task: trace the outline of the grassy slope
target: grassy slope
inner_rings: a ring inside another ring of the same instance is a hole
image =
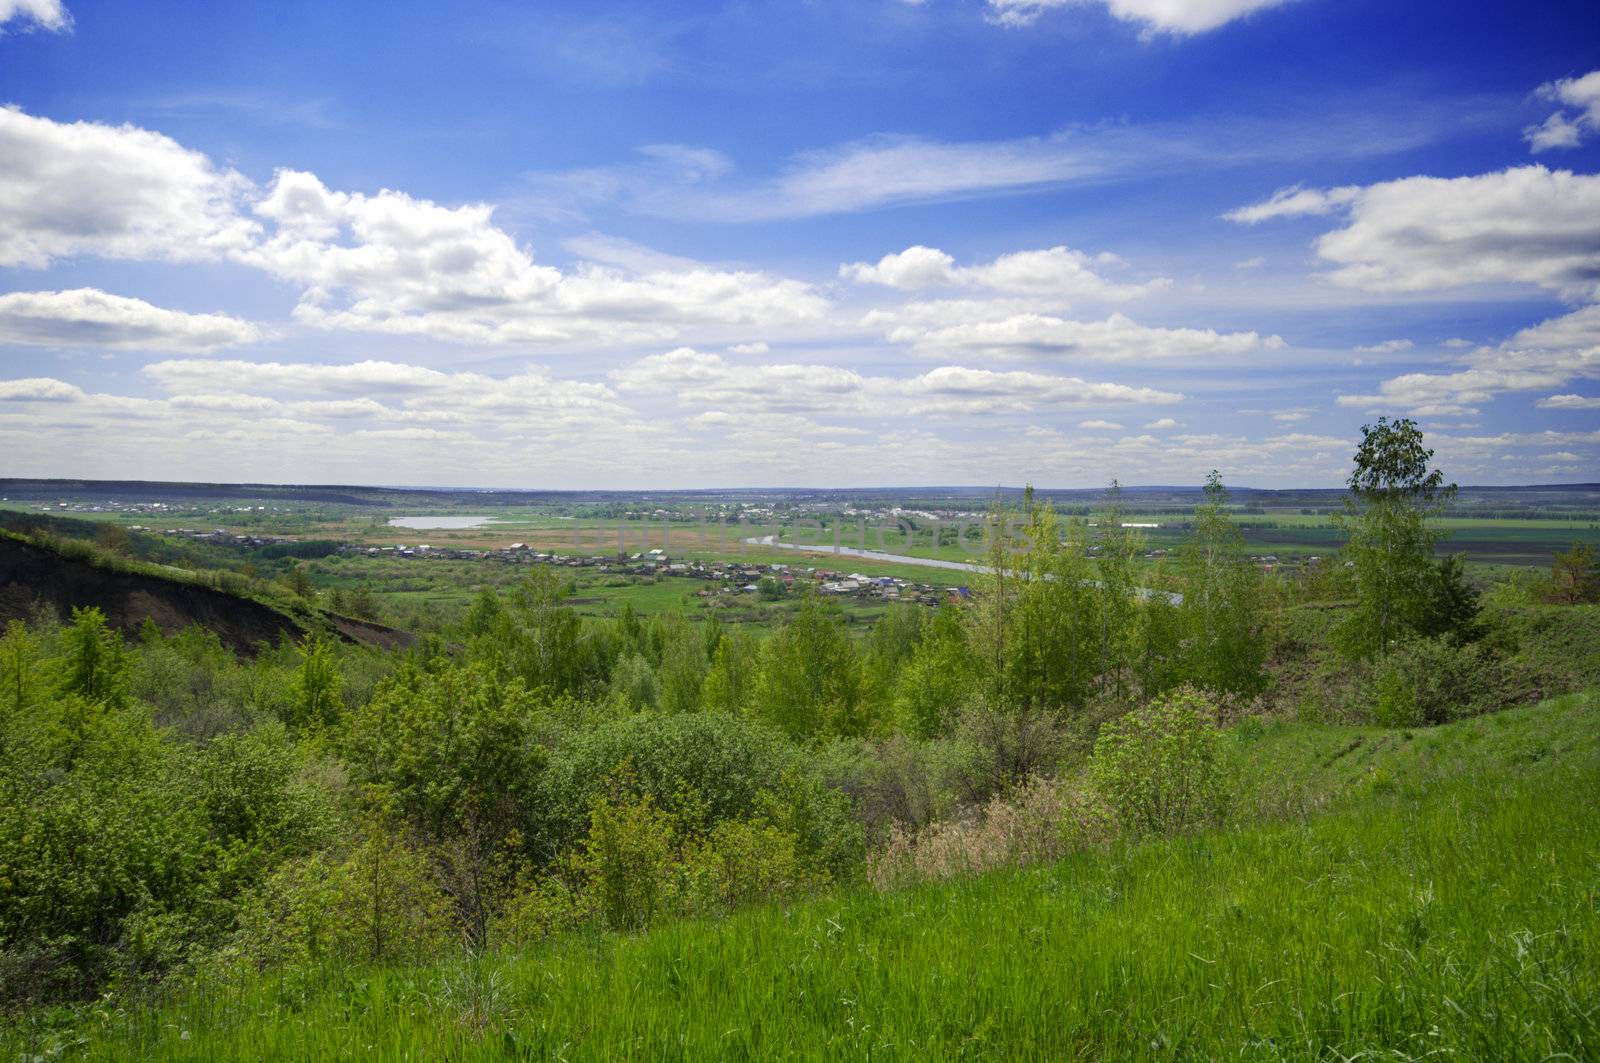
[[[263,979],[241,989],[193,994],[159,1012],[116,1016],[83,1031],[85,1053],[96,1059],[531,1058],[1315,1058],[1364,1057],[1600,1058],[1600,704],[1593,692],[1409,736],[1369,729],[1271,725],[1237,732],[1237,752],[1248,772],[1243,805],[1318,809],[1317,813],[1202,836],[1078,854],[1056,865],[879,895],[857,890],[793,908],[751,910],[720,922],[668,924],[640,937],[572,937],[524,954],[426,969]]]

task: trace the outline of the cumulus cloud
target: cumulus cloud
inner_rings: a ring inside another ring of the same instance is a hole
[[[1170,278],[1157,278],[1137,285],[1110,281],[1097,272],[1097,267],[1121,265],[1120,258],[1107,252],[1094,256],[1063,246],[1004,254],[988,264],[957,268],[953,256],[935,248],[917,245],[900,252],[888,254],[875,263],[852,263],[840,267],[840,276],[857,282],[884,285],[909,292],[944,287],[979,287],[1007,293],[1066,298],[1082,297],[1109,300],[1133,299],[1170,286]]]
[[[738,412],[774,410],[782,412],[844,415],[927,414],[949,415],[1010,413],[1105,404],[1168,404],[1181,401],[1181,394],[1112,383],[1091,383],[1078,378],[1028,372],[1000,372],[946,365],[908,378],[870,376],[837,367],[801,364],[736,365],[717,355],[682,348],[649,356],[612,372],[609,379],[623,393],[672,395],[685,404]]]
[[[9,380],[0,380],[0,402],[75,402],[86,398],[85,393],[79,387],[51,378],[22,378]]]
[[[1315,246],[1320,257],[1336,267],[1326,275],[1337,285],[1376,292],[1420,292],[1475,284],[1516,283],[1539,285],[1578,301],[1600,296],[1600,176],[1529,166],[1462,178],[1411,177],[1355,189],[1303,190],[1229,213],[1229,219],[1249,223],[1296,213],[1325,213],[1339,206],[1349,212],[1346,225],[1321,236]],[[1316,207],[1295,205],[1301,196]]]
[[[1558,394],[1541,399],[1535,404],[1540,408],[1566,410],[1600,410],[1600,396],[1583,396],[1576,394]]]
[[[71,28],[71,18],[60,0],[0,0],[0,35],[19,27],[24,30],[41,29],[58,32]]]
[[[1119,430],[1124,427],[1122,424],[1102,419],[1090,419],[1078,422],[1078,427],[1082,429],[1095,430]]]
[[[1175,428],[1179,426],[1179,422],[1172,418],[1168,417],[1164,417],[1144,424],[1143,428],[1147,430],[1165,430]]]
[[[1546,83],[1537,91],[1540,97],[1573,109],[1573,111],[1557,110],[1543,122],[1524,129],[1524,136],[1534,154],[1553,149],[1577,147],[1589,136],[1600,130],[1600,69],[1576,78],[1568,78]]]
[[[1145,33],[1163,32],[1179,35],[1191,35],[1209,31],[1262,9],[1279,6],[1287,0],[1099,0],[1116,19],[1137,24]],[[998,23],[1011,26],[1027,26],[1047,11],[1069,6],[1077,6],[1097,0],[988,0],[991,16]]]
[[[1519,331],[1499,347],[1481,347],[1461,359],[1468,368],[1446,373],[1409,373],[1384,381],[1376,394],[1339,396],[1339,405],[1367,408],[1399,408],[1423,416],[1447,416],[1477,413],[1479,405],[1492,400],[1497,394],[1561,387],[1574,379],[1600,377],[1600,306],[1588,306]],[[1555,399],[1574,399],[1578,396],[1557,396],[1538,403],[1549,408],[1584,408],[1557,403]]]
[[[1026,311],[976,320],[965,318],[955,323],[942,323],[941,307],[915,304],[897,311],[882,311],[867,315],[865,324],[885,326],[889,341],[908,344],[923,354],[954,352],[1000,358],[1049,357],[1072,356],[1107,362],[1146,362],[1188,359],[1201,356],[1235,356],[1285,347],[1283,339],[1273,334],[1265,337],[1254,331],[1225,333],[1209,329],[1149,327],[1117,312],[1100,321],[1082,321]]]
[[[340,364],[257,362],[236,360],[182,359],[156,362],[144,367],[143,374],[178,400],[188,396],[205,396],[214,409],[220,395],[275,398],[297,416],[322,418],[389,417],[407,421],[464,422],[529,419],[568,423],[594,423],[629,415],[605,384],[555,379],[539,369],[502,377],[470,372],[448,373],[421,366],[381,361]],[[321,400],[290,402],[302,396],[332,396]],[[388,398],[392,406],[380,402],[372,396]]]
[[[578,339],[645,340],[669,337],[682,323],[779,324],[817,318],[827,304],[807,285],[758,273],[648,265],[649,272],[632,273],[590,262],[569,273],[535,262],[531,253],[492,221],[493,208],[485,203],[449,207],[387,189],[371,196],[330,190],[313,174],[281,170],[254,212],[272,225],[272,233],[246,256],[248,261],[307,289],[295,317],[305,323],[325,327],[432,337],[464,342],[554,342]]]
[[[105,349],[131,349],[189,353],[202,353],[261,339],[262,329],[249,322],[220,313],[194,314],[157,307],[145,301],[87,288],[61,291],[15,292],[0,296],[0,343],[58,347],[89,346]]]
[[[584,260],[567,272],[535,261],[530,251],[494,221],[490,204],[445,205],[386,189],[370,195],[329,189],[315,174],[282,169],[266,190],[162,135],[131,126],[56,122],[0,108],[0,266],[46,267],[59,258],[88,254],[107,258],[180,261],[226,259],[253,266],[302,287],[295,319],[313,327],[418,336],[469,343],[524,343],[660,341],[686,326],[783,325],[820,318],[827,302],[807,284],[754,271],[717,269],[595,236],[581,246],[605,261]]]
[[[0,107],[0,266],[45,267],[56,259],[83,254],[119,259],[206,260],[247,249],[259,227],[239,214],[236,208],[250,192],[251,184],[237,173],[214,166],[204,155],[184,148],[168,137],[131,126],[111,126],[88,122],[60,123]]]

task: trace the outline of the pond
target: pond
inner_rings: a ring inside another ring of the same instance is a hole
[[[418,530],[470,529],[482,527],[492,522],[493,518],[489,516],[424,516],[394,517],[388,521],[389,526]]]

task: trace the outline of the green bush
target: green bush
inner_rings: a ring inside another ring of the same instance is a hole
[[[246,896],[240,906],[236,931],[215,958],[220,965],[265,968],[284,966],[302,967],[327,963],[417,963],[437,955],[453,938],[448,899],[433,879],[428,861],[385,827],[374,825],[350,851],[342,856],[320,853],[285,863]]]
[[[547,836],[555,849],[567,849],[589,834],[589,812],[618,768],[629,768],[628,791],[649,796],[657,808],[676,816],[688,816],[687,828],[702,834],[720,820],[739,818],[754,812],[759,792],[778,786],[786,769],[801,762],[802,754],[778,734],[756,722],[720,713],[629,716],[574,735],[565,746],[553,752],[540,784],[547,820]],[[812,801],[845,803],[842,796],[821,790],[808,796]],[[682,798],[693,794],[693,809]]]
[[[1502,655],[1493,645],[1482,643],[1459,644],[1448,638],[1414,638],[1398,644],[1375,668],[1366,686],[1372,722],[1389,727],[1431,726],[1488,713],[1536,699],[1540,696],[1539,683],[1530,669]]]
[[[1219,821],[1225,808],[1227,789],[1215,720],[1216,706],[1207,696],[1191,688],[1182,688],[1104,725],[1090,764],[1090,776],[1095,790],[1126,829],[1134,833],[1171,833],[1195,829]]]

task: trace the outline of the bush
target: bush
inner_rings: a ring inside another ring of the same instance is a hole
[[[1133,833],[1171,833],[1193,829],[1219,821],[1225,807],[1226,785],[1220,754],[1215,705],[1207,696],[1191,688],[1182,688],[1105,725],[1096,744],[1089,771],[1093,786],[1123,827]]]
[[[845,865],[861,857],[860,827],[852,818],[847,797],[825,786],[810,759],[776,733],[755,722],[719,713],[630,716],[575,735],[567,746],[552,753],[540,784],[545,817],[545,840],[554,852],[570,849],[589,834],[596,798],[606,793],[615,772],[626,768],[625,790],[617,798],[648,796],[656,809],[675,818],[686,832],[702,836],[721,821],[745,818],[762,811],[762,792],[784,793],[792,806],[787,813],[804,820],[813,834],[798,830],[808,854],[826,858],[835,877],[845,877],[855,870]]]
[[[1417,638],[1399,644],[1376,668],[1365,687],[1372,722],[1389,727],[1431,726],[1496,711],[1540,697],[1539,683],[1528,668],[1513,663],[1492,646],[1481,643],[1459,645],[1447,638]]]
[[[321,853],[284,864],[245,897],[240,906],[236,932],[216,958],[221,965],[266,968],[281,966],[301,967],[326,963],[402,963],[428,960],[448,944],[452,936],[449,901],[432,878],[427,860],[382,826],[373,826],[353,849],[343,856]]]

